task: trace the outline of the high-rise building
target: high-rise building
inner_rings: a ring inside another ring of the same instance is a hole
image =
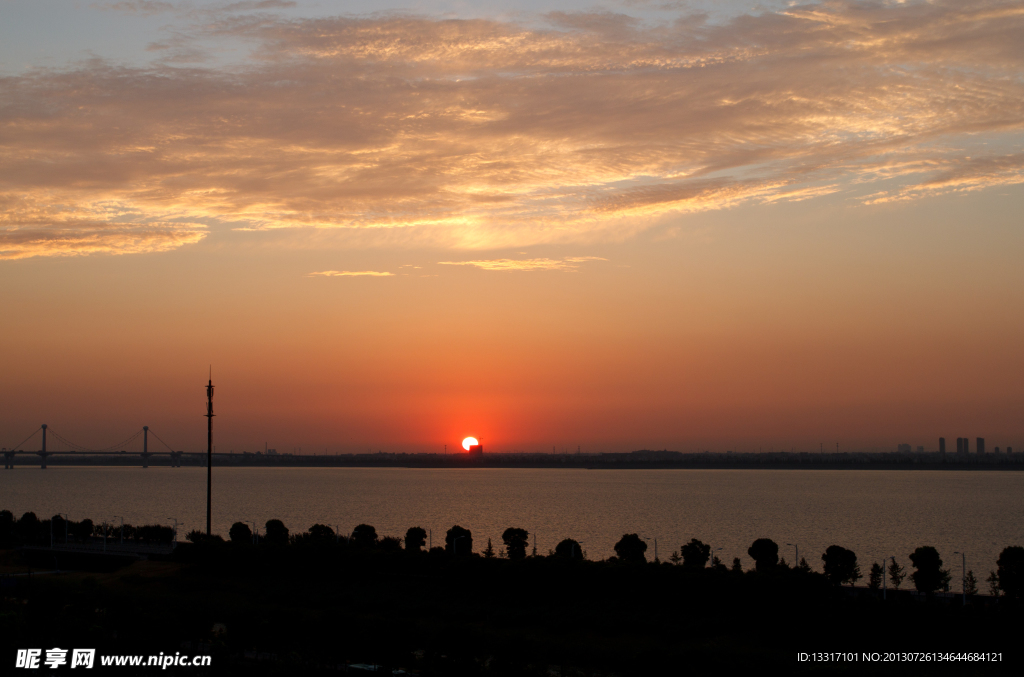
[[[961,437],[957,437],[957,448],[956,453],[961,454],[965,453],[964,446],[964,439]]]
[[[980,455],[985,453],[985,442],[984,438],[978,437],[976,440],[976,453]]]
[[[945,455],[945,438],[940,436],[939,441],[939,450],[940,454]]]

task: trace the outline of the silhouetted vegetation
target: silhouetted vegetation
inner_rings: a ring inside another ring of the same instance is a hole
[[[502,535],[502,540],[504,544],[506,555],[509,559],[514,560],[524,559],[527,554],[527,548],[529,544],[529,535],[527,531],[521,528],[510,527],[505,530]]]
[[[748,554],[755,562],[755,567],[757,571],[763,573],[771,570],[778,564],[778,546],[773,540],[765,538],[761,538],[754,541],[752,545],[748,548]]]
[[[472,554],[473,546],[472,534],[470,530],[465,529],[460,526],[456,525],[446,532],[445,543],[445,551],[451,554],[468,556]]]
[[[705,567],[710,557],[710,546],[695,538],[693,538],[686,544],[681,547],[680,551],[683,562],[683,566],[693,569],[701,568]]]
[[[892,583],[894,589],[898,590],[906,576],[905,568],[897,563],[893,556],[887,570],[890,582]]]
[[[830,545],[822,556],[825,576],[832,584],[837,586],[847,582],[853,585],[861,576],[855,553],[840,546]]]
[[[554,555],[560,557],[577,560],[584,560],[584,553],[579,543],[575,539],[567,538],[559,542],[554,550]]]
[[[287,545],[289,541],[289,531],[282,521],[277,519],[270,519],[265,524],[265,541],[270,544],[277,545]]]
[[[1011,546],[1003,549],[997,561],[998,570],[996,574],[1000,590],[1010,599],[1019,600],[1024,596],[1024,547],[1018,546]]]
[[[229,531],[229,538],[232,543],[244,543],[253,544],[253,533],[248,524],[241,522],[235,522],[231,527]]]
[[[427,532],[424,528],[418,527],[410,527],[405,534],[405,549],[410,552],[420,552],[426,544],[427,538]]]
[[[876,590],[880,589],[882,585],[884,573],[882,566],[875,562],[874,562],[871,567],[869,575],[869,589]]]
[[[772,560],[772,540],[759,538],[749,549],[756,570],[744,572],[737,557],[731,571],[710,556],[710,548],[695,538],[681,548],[681,566],[646,563],[647,542],[636,534],[624,534],[616,545],[616,557],[600,562],[587,561],[578,541],[566,537],[546,556],[526,556],[527,534],[517,527],[504,531],[520,550],[514,559],[474,553],[471,531],[455,525],[446,534],[445,547],[423,552],[425,531],[415,526],[401,539],[360,524],[347,539],[321,523],[292,535],[280,520],[269,520],[260,542],[245,523],[232,524],[229,543],[196,530],[174,552],[103,578],[41,578],[0,597],[0,635],[21,646],[87,645],[141,652],[207,646],[228,674],[331,675],[344,660],[417,670],[423,675],[629,675],[678,674],[680,665],[718,667],[722,674],[737,674],[754,668],[791,673],[811,668],[793,663],[793,651],[826,647],[838,638],[875,650],[870,638],[881,622],[892,624],[916,651],[921,638],[956,636],[957,649],[1009,650],[1013,633],[1019,628],[1019,606],[974,600],[969,605],[943,605],[928,597],[891,591],[885,606],[876,590],[886,569],[874,562],[868,588],[836,587],[859,579],[855,553],[833,544],[822,555],[825,574],[813,572],[804,560],[792,568]],[[0,510],[0,545],[49,545],[50,528],[64,527],[63,520],[16,519]],[[996,578],[1009,599],[1019,592],[1021,547],[1004,549]],[[942,564],[926,545],[912,555],[917,580]],[[126,536],[156,538],[163,525],[135,528],[125,525]],[[94,539],[120,531],[99,525],[85,538]],[[770,617],[773,622],[748,625],[736,619]],[[67,523],[68,539],[75,538],[75,523]],[[850,674],[860,674],[864,665],[851,667]]]
[[[948,571],[942,569],[942,561],[937,550],[930,546],[920,546],[909,556],[915,569],[911,577],[916,589],[920,592],[933,593],[947,586],[950,578]]]
[[[623,535],[619,541],[615,544],[614,549],[618,558],[626,562],[634,562],[641,563],[646,562],[646,558],[645,553],[648,547],[645,541],[635,533]]]

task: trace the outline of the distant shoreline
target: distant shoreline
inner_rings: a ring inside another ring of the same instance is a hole
[[[627,453],[593,454],[488,454],[478,457],[464,455],[371,453],[329,455],[255,454],[214,453],[214,467],[309,467],[440,468],[607,469],[710,469],[893,470],[953,470],[1016,471],[1024,470],[1024,454],[942,455],[938,452],[910,453],[800,453],[786,452],[754,454],[686,453],[667,451],[640,451]],[[51,453],[46,460],[47,466],[144,466],[143,458],[138,454]],[[182,467],[205,467],[206,453],[182,453],[178,461]],[[40,459],[32,453],[21,453],[13,459],[15,468],[40,468]],[[171,467],[172,459],[166,455],[151,454],[145,461],[146,466]]]

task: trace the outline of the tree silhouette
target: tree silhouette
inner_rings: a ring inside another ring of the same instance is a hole
[[[445,543],[445,552],[461,556],[467,556],[471,554],[473,546],[471,531],[460,526],[456,525],[446,532]]]
[[[848,581],[852,586],[861,576],[855,553],[838,545],[830,545],[822,556],[825,576],[833,585],[838,586]]]
[[[794,568],[798,571],[805,573],[810,573],[811,569],[805,558],[801,558],[799,564]]]
[[[509,527],[502,533],[502,539],[509,559],[514,560],[524,559],[526,556],[526,550],[529,544],[529,534],[525,529]]]
[[[335,532],[330,526],[317,523],[311,526],[308,531],[310,540],[316,542],[334,542],[337,540],[337,536]]]
[[[966,575],[964,577],[963,586],[963,590],[966,595],[976,595],[978,591],[977,585],[978,581],[972,570],[968,570]]]
[[[554,552],[555,556],[579,560],[583,560],[583,552],[579,543],[575,539],[567,538],[559,542],[556,546]]]
[[[740,559],[739,557],[734,557],[731,568],[731,571],[738,573],[743,573],[743,570]]]
[[[36,541],[40,527],[40,523],[34,512],[25,512],[18,521],[17,526],[17,534],[22,543],[30,544]]]
[[[218,543],[224,543],[223,539],[220,535],[216,534],[207,535],[204,531],[194,529],[185,536],[186,540],[195,544]]]
[[[487,545],[486,549],[483,552],[483,557],[488,559],[495,558],[495,552],[490,538],[488,538]]]
[[[871,567],[869,577],[869,589],[876,590],[881,589],[882,579],[884,574],[883,569],[877,562],[874,562]]]
[[[899,589],[906,576],[905,568],[898,564],[893,557],[888,567],[888,571],[889,579],[895,589]]]
[[[253,539],[250,527],[245,522],[235,522],[231,527],[229,531],[229,538],[231,542],[236,543],[252,544]]]
[[[683,566],[688,569],[697,569],[705,567],[710,557],[710,545],[704,543],[696,538],[692,538],[688,543],[682,546],[680,550],[683,560]]]
[[[761,538],[754,541],[752,545],[748,548],[748,554],[755,562],[756,571],[763,573],[772,569],[778,564],[778,546],[773,540],[765,538]]]
[[[0,547],[9,547],[13,543],[15,531],[15,522],[13,513],[6,509],[0,511]]]
[[[1024,597],[1024,547],[1018,546],[1010,546],[1003,549],[997,562],[998,570],[997,576],[1000,588],[1009,599],[1018,600]]]
[[[920,546],[910,555],[910,559],[916,571],[910,576],[918,592],[932,593],[942,588],[949,581],[949,574],[941,569],[943,563],[937,550],[931,546]]]
[[[426,530],[420,527],[410,527],[407,531],[405,537],[405,550],[413,552],[420,552],[422,548],[426,545],[427,534]]]
[[[614,549],[618,558],[624,561],[631,562],[646,562],[645,553],[648,547],[645,541],[639,537],[637,533],[626,534],[615,544]]]
[[[386,536],[379,539],[376,546],[383,551],[394,552],[402,550],[402,541],[400,538],[393,536]]]
[[[359,524],[353,531],[351,539],[351,543],[358,547],[364,547],[371,548],[376,546],[378,542],[378,536],[374,527],[366,524]]]
[[[988,584],[990,594],[994,597],[998,597],[1001,591],[999,578],[995,570],[991,570],[989,575],[986,580]]]
[[[92,535],[94,530],[94,522],[90,519],[85,519],[80,522],[76,523],[73,528],[73,532],[76,539],[82,542],[87,542]],[[130,530],[126,528],[126,535]]]
[[[270,519],[265,524],[265,532],[264,540],[268,543],[276,545],[287,545],[289,541],[289,531],[280,519]]]

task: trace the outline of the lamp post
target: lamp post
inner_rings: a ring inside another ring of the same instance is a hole
[[[962,605],[966,607],[966,576],[965,551],[955,551],[954,554],[961,554],[962,558]]]
[[[786,543],[787,546],[793,546],[795,549],[794,569],[799,566],[799,562],[798,545],[794,543]]]
[[[183,522],[179,523],[177,519],[172,517],[173,518],[165,518],[168,520],[174,522],[173,533],[173,542],[176,543],[178,526],[183,526],[184,524]]]

